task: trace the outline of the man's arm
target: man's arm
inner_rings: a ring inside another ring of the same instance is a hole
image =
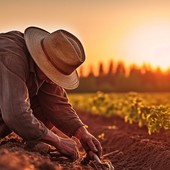
[[[40,139],[47,134],[47,129],[37,118],[36,119],[32,113],[32,109],[30,108],[30,104],[28,90],[25,81],[26,81],[24,67],[21,71],[22,65],[16,65],[19,64],[23,64],[22,62],[18,62],[19,58],[18,57],[14,55],[14,56],[7,58],[2,62],[0,60],[0,105],[2,113],[2,117],[4,121],[8,127],[19,135],[26,140],[38,140]]]
[[[52,124],[64,133],[69,136],[73,136],[77,129],[80,127],[84,126],[84,125],[69,102],[66,94],[65,90],[59,86],[55,84],[44,83],[41,87],[38,94],[39,102],[40,105],[44,114],[52,123]]]
[[[16,65],[13,65],[14,69],[8,66],[4,63],[0,61],[0,106],[2,113],[2,117],[5,123],[9,128],[20,136],[27,141],[32,140],[42,141],[56,147],[61,154],[71,159],[72,160],[76,160],[78,157],[78,151],[76,145],[76,143],[71,139],[65,139],[58,136],[51,131],[47,129],[43,123],[41,122],[33,115],[32,110],[30,107],[30,103],[28,91],[24,78],[24,71],[22,72],[14,72],[19,68],[15,68],[20,66]],[[16,64],[15,62],[12,64]]]
[[[40,90],[39,96],[39,100],[40,104],[43,109],[42,109],[48,118],[53,124],[55,126],[63,132],[69,136],[74,136],[78,138],[82,144],[87,153],[90,151],[97,153],[99,157],[100,156],[102,155],[102,148],[100,143],[93,135],[89,133],[72,107],[68,100],[66,92],[60,87],[54,84],[44,84]]]

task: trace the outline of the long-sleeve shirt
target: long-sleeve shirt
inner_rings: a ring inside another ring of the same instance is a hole
[[[32,58],[29,53],[25,43],[24,37],[22,33],[17,31],[10,31],[12,32],[4,33],[0,34],[0,109],[2,113],[2,117],[4,121],[8,127],[19,135],[26,140],[38,140],[45,136],[47,132],[47,127],[40,121],[35,117],[31,108],[30,99],[36,95],[38,96],[39,102],[43,112],[47,115],[52,122],[52,124],[69,136],[72,136],[78,128],[84,125],[79,118],[75,111],[72,107],[68,100],[66,92],[63,88],[57,85],[44,82],[39,82],[37,78],[35,68],[35,64]]]

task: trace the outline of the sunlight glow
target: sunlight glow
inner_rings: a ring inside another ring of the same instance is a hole
[[[126,58],[127,63],[138,63],[136,64],[148,63],[152,65],[154,67],[160,66],[163,70],[167,69],[170,65],[170,23],[162,22],[158,23],[152,23],[144,25],[134,31],[127,36],[123,44],[123,54]]]

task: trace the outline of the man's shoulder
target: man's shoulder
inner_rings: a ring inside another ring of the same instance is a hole
[[[18,31],[9,31],[11,32],[4,33],[0,33],[0,57],[1,59],[12,60],[10,61],[15,60],[16,62],[27,61],[27,57],[29,54],[28,50],[26,46],[23,33],[22,33]],[[9,65],[9,62],[8,63]]]
[[[5,40],[6,41],[9,42],[9,43],[13,41],[13,42],[16,41],[22,41],[20,42],[24,41],[24,34],[22,32],[18,31],[9,31],[11,32],[1,33],[0,34],[0,43],[2,41],[3,44]]]
[[[15,31],[11,31],[5,32],[0,33],[0,37],[11,37],[9,38],[14,37],[19,37],[23,38],[24,34],[22,32],[14,30]]]
[[[3,47],[14,47],[12,46],[17,47],[21,47],[25,46],[24,34],[18,31],[12,31],[5,33],[1,33],[0,36],[0,45]]]
[[[27,56],[28,54],[24,39],[22,33],[18,31],[11,31],[9,32],[0,34],[0,63],[7,68],[8,68],[8,70],[18,75],[22,75],[22,78],[28,70],[28,63]]]

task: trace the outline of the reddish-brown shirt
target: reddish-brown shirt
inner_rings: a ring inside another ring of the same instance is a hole
[[[2,118],[9,128],[15,132],[23,138],[27,140],[37,140],[42,138],[47,132],[47,127],[40,121],[35,117],[31,108],[30,103],[31,98],[37,95],[39,99],[39,103],[42,109],[50,118],[53,124],[67,135],[72,136],[79,127],[84,125],[81,121],[72,107],[68,100],[67,95],[64,89],[57,85],[44,82],[38,82],[34,68],[34,64],[33,60],[28,51],[25,42],[24,37],[22,33],[17,31],[10,31],[12,32],[4,33],[0,34],[0,109],[2,113]]]

